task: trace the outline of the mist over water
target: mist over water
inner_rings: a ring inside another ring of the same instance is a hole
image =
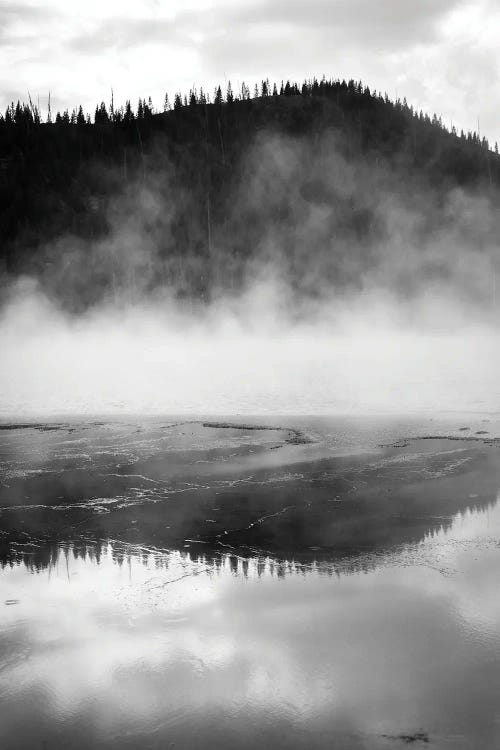
[[[173,220],[189,199],[189,186],[175,192],[167,164],[145,184],[141,180],[113,196],[106,208],[110,236],[92,244],[65,235],[43,251],[51,260],[47,269],[14,279],[4,289],[0,320],[0,412],[4,417],[34,414],[140,412],[189,414],[422,412],[447,410],[500,411],[500,387],[497,381],[500,336],[496,303],[497,223],[493,193],[479,194],[455,189],[438,193],[419,184],[403,185],[393,167],[345,159],[330,133],[314,143],[275,136],[259,136],[245,159],[231,208],[225,240],[210,237],[211,294],[201,301],[185,291],[186,268],[198,263],[188,246],[182,258],[162,255],[158,248],[167,241]],[[242,258],[230,244],[231,232],[236,245],[244,235],[252,253]]]
[[[179,312],[172,303],[140,305],[123,309],[101,308],[76,318],[66,316],[43,297],[33,295],[13,303],[4,312],[0,328],[0,389],[0,408],[3,415],[27,414],[141,412],[229,414],[233,413],[416,412],[431,410],[499,411],[500,404],[498,377],[499,332],[477,321],[453,331],[422,330],[399,322],[398,308],[364,314],[360,307],[321,319],[293,323],[263,307],[245,317],[224,304],[198,313]]]

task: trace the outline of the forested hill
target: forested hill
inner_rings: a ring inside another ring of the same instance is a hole
[[[319,283],[330,288],[359,287],[382,262],[379,248],[398,242],[425,249],[440,230],[453,227],[473,200],[489,201],[487,225],[474,218],[461,233],[461,240],[486,248],[496,228],[489,206],[500,183],[499,152],[476,134],[446,130],[438,117],[417,112],[404,101],[393,101],[357,82],[321,80],[298,85],[287,83],[278,90],[266,81],[251,95],[246,85],[237,93],[216,90],[211,100],[193,90],[188,98],[176,95],[171,109],[166,96],[164,111],[156,113],[150,101],[141,100],[137,108],[100,104],[92,121],[81,109],[43,118],[33,103],[11,105],[0,119],[0,270],[9,283],[20,274],[36,276],[47,290],[67,306],[79,309],[96,303],[109,294],[145,295],[160,286],[172,288],[179,295],[209,299],[215,287],[236,291],[261,260],[273,264],[279,274],[303,294],[317,293]],[[445,250],[418,268],[422,278],[438,270],[447,277]],[[394,283],[407,290],[415,281],[414,267],[402,271]]]

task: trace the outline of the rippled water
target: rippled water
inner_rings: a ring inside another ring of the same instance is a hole
[[[461,418],[453,421],[347,420],[273,420],[264,431],[167,419],[19,426],[0,430],[0,748],[216,748],[392,748],[403,747],[496,748],[500,741],[500,532],[498,424]],[[419,440],[414,436],[439,434],[453,439]]]

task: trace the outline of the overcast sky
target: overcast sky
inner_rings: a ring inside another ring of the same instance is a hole
[[[500,139],[500,0],[279,0],[43,0],[0,0],[0,105],[3,109],[12,100],[27,99],[28,93],[45,109],[49,90],[54,108],[71,108],[80,103],[92,113],[98,100],[109,102],[113,86],[116,103],[151,96],[156,107],[161,108],[166,90],[172,99],[176,90],[188,91],[193,84],[211,92],[216,82],[230,80],[236,89],[243,79],[250,85],[266,76],[275,80],[320,76],[361,79],[372,88],[396,95],[423,109],[440,114],[448,125],[452,122],[459,128],[479,129],[493,142]]]

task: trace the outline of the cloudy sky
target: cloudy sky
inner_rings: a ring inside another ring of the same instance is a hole
[[[45,108],[49,90],[55,108],[71,108],[80,103],[91,112],[99,100],[109,101],[113,86],[116,103],[151,96],[156,107],[161,107],[165,92],[186,91],[195,84],[211,92],[216,82],[230,80],[235,88],[243,80],[250,84],[268,75],[271,80],[317,76],[359,78],[371,86],[438,114],[458,127],[478,129],[492,141],[500,139],[500,95],[498,38],[500,31],[500,0],[70,0],[0,0],[0,107],[29,94]]]

